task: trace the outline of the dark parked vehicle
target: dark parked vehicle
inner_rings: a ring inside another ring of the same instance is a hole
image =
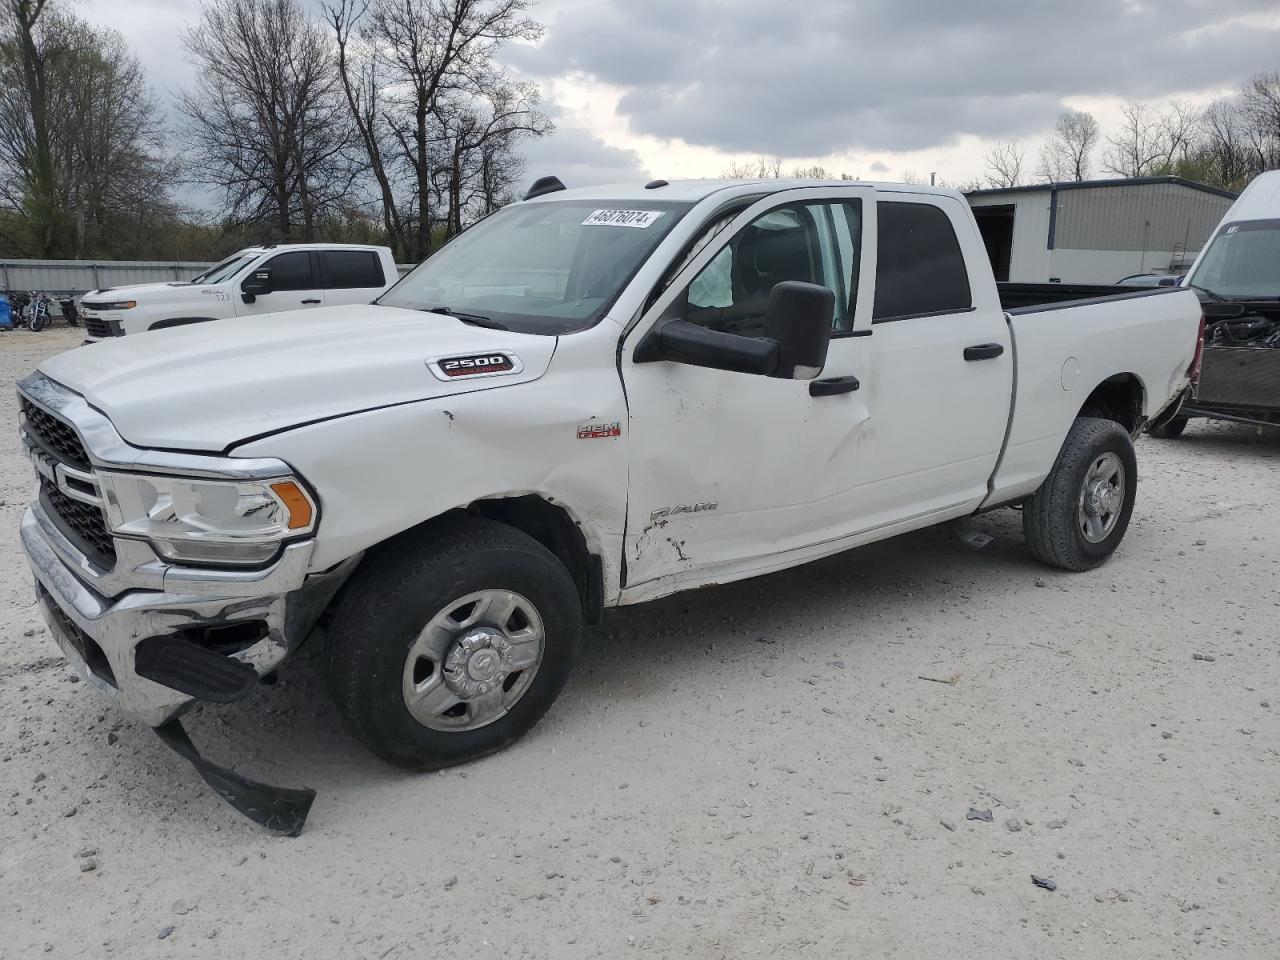
[[[1191,417],[1203,417],[1268,426],[1280,426],[1280,170],[1259,175],[1236,200],[1182,285],[1194,288],[1202,302],[1205,321],[1203,359],[1198,383],[1177,410],[1151,424],[1150,433],[1156,437],[1172,438],[1180,435]]]

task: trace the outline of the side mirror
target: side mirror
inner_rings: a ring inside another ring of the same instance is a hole
[[[635,362],[670,361],[721,370],[762,375],[776,378],[809,380],[817,377],[825,365],[834,313],[834,294],[826,287],[798,281],[783,281],[772,289],[766,311],[764,338],[747,337],[706,328],[681,319],[674,319],[656,326],[638,346],[634,356]]]
[[[259,295],[272,293],[271,269],[260,269],[254,271],[242,282],[241,289],[246,301],[251,302]]]
[[[824,286],[798,281],[783,281],[773,286],[767,307],[765,333],[767,338],[777,343],[779,351],[777,367],[769,376],[786,379],[811,380],[819,376],[825,365],[831,336],[835,305],[834,293]]]

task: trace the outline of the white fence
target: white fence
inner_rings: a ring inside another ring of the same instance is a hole
[[[145,283],[189,280],[215,263],[208,262],[103,261],[61,260],[0,260],[0,291],[39,291],[54,295],[79,295],[89,290]],[[399,264],[398,269],[402,277],[413,265]]]

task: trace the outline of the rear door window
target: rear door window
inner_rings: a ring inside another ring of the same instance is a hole
[[[378,255],[372,251],[349,250],[351,251],[321,251],[320,255],[324,268],[327,289],[378,288],[385,284],[384,272]]]
[[[949,218],[940,208],[930,203],[881,202],[877,205],[878,247],[873,322],[897,320],[918,316],[967,311],[972,308],[972,295],[961,248]]]

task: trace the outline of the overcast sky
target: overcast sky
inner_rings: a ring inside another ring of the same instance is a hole
[[[1234,90],[1255,72],[1280,70],[1280,2],[1272,0],[542,0],[533,12],[548,28],[540,45],[509,48],[505,58],[513,71],[540,84],[557,132],[528,149],[528,175],[557,174],[570,186],[653,177],[717,176],[732,162],[767,155],[872,179],[900,179],[906,172],[958,182],[982,175],[985,154],[994,140],[1016,138],[1028,144],[1028,164],[1064,107],[1094,111],[1106,130],[1124,99],[1181,96],[1201,103]],[[142,61],[157,93],[164,98],[191,78],[178,36],[198,16],[199,0],[83,0],[75,6],[87,19],[119,29]]]

